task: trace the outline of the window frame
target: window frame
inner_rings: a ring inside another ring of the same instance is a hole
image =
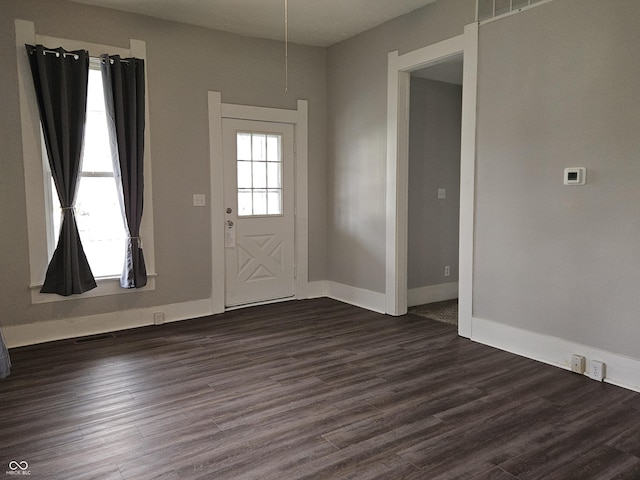
[[[283,186],[284,158],[282,148],[282,144],[284,140],[282,135],[259,131],[241,130],[236,131],[236,196],[237,216],[240,218],[261,218],[280,217],[284,216],[284,198],[285,192]],[[269,161],[265,155],[265,160],[257,160],[253,158],[253,135],[264,135],[266,140],[270,137],[274,137],[278,138],[278,160],[274,161]],[[253,213],[255,205],[254,195],[257,190],[265,190],[267,197],[267,212],[268,212],[268,195],[269,191],[278,190],[280,197],[280,213],[262,213],[258,214]],[[239,177],[238,172],[238,163],[245,162],[250,163],[252,172],[251,177],[251,187],[240,187],[238,184]],[[240,159],[238,151],[239,139],[239,135],[250,135],[251,139],[251,159]],[[253,174],[253,169],[256,163],[264,163],[267,165],[265,174],[266,174],[265,180],[266,184],[264,187],[255,187],[253,183],[255,178]],[[239,194],[241,190],[250,190],[252,198],[251,204],[252,206],[252,214],[241,214]],[[268,164],[277,164],[280,166],[279,187],[269,187],[268,182]]]
[[[91,57],[98,57],[102,54],[119,55],[123,57],[137,57],[146,60],[146,45],[144,41],[130,39],[130,48],[124,48],[97,44],[36,34],[34,22],[16,19],[15,23],[18,76],[22,134],[23,158],[25,174],[25,188],[29,254],[31,303],[36,304],[83,299],[102,296],[126,294],[143,291],[155,290],[155,259],[153,219],[150,129],[147,87],[145,100],[146,108],[145,149],[144,158],[145,180],[144,203],[145,207],[140,233],[145,255],[148,279],[146,286],[138,289],[125,289],[120,287],[119,276],[96,278],[97,287],[80,295],[64,296],[40,293],[50,258],[49,242],[53,241],[48,232],[52,232],[50,215],[47,214],[51,196],[46,195],[46,188],[51,188],[44,183],[51,181],[45,173],[46,154],[42,140],[38,108],[25,44],[42,44],[51,48],[60,46],[69,51],[84,49],[88,51]]]

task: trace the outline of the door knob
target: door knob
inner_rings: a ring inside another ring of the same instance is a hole
[[[227,214],[231,214],[232,213],[232,209],[231,208],[227,208],[226,211]]]

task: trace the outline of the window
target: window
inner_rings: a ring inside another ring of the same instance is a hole
[[[244,132],[237,132],[237,180],[238,216],[251,216],[282,215],[282,139],[280,135]]]
[[[127,236],[117,194],[117,185],[114,177],[106,119],[105,105],[99,59],[91,58],[89,74],[82,168],[75,207],[76,219],[84,250],[93,273],[96,278],[120,275],[123,269],[125,241]],[[49,233],[49,257],[53,254],[59,233],[61,218],[61,210],[45,151],[44,158],[45,170],[48,177],[47,202],[51,207],[47,210]]]
[[[130,39],[128,48],[92,43],[81,40],[73,40],[36,34],[34,22],[15,19],[16,49],[18,61],[18,71],[23,158],[25,182],[29,260],[29,285],[32,304],[72,301],[76,296],[64,297],[59,295],[39,293],[44,280],[52,250],[55,246],[54,237],[58,234],[53,222],[59,222],[59,214],[53,214],[53,200],[58,198],[48,192],[51,188],[51,179],[48,175],[48,161],[42,159],[43,147],[37,102],[33,88],[29,61],[24,44],[39,44],[62,47],[68,51],[87,49],[92,57],[99,57],[102,53],[117,54],[123,58],[132,57],[146,59],[146,46],[145,41]],[[155,290],[155,247],[154,243],[151,149],[150,139],[151,127],[147,117],[145,136],[144,168],[145,172],[144,211],[140,233],[144,249],[148,283],[141,289],[121,289],[119,277],[122,269],[124,251],[117,261],[113,260],[105,261],[113,272],[110,277],[100,271],[99,259],[92,260],[86,234],[82,239],[99,287],[82,294],[82,298],[129,294],[134,292]],[[90,177],[98,183],[115,183],[114,179],[100,178],[105,173],[100,168],[91,173],[88,162],[85,166],[85,177]],[[113,210],[115,219],[124,227],[119,208]],[[113,230],[104,219],[98,225],[112,234]],[[79,222],[84,219],[84,215],[77,214]],[[110,236],[113,244],[121,243]],[[91,69],[90,78],[97,76]],[[104,236],[101,244],[109,243]],[[85,182],[84,187],[93,188]],[[85,230],[81,223],[78,228]]]

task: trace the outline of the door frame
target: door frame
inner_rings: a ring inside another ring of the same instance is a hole
[[[212,266],[212,313],[221,313],[225,311],[225,266],[224,243],[224,176],[215,173],[224,171],[222,120],[227,118],[232,119],[292,124],[294,128],[294,231],[295,293],[294,298],[298,299],[307,298],[308,292],[308,100],[297,100],[297,109],[293,110],[222,103],[220,92],[208,91],[208,102],[210,154],[211,220]]]
[[[407,310],[408,169],[409,111],[410,72],[436,64],[451,56],[464,53],[461,143],[459,260],[459,297],[458,332],[460,336],[471,338],[472,330],[473,254],[474,225],[477,86],[478,23],[465,26],[464,34],[400,55],[395,51],[388,53],[387,130],[386,232],[386,261],[385,313],[392,315],[404,315]]]

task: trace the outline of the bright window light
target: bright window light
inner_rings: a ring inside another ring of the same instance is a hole
[[[238,216],[251,216],[282,215],[282,137],[278,135],[246,132],[238,132],[237,137],[237,166]]]
[[[85,128],[82,169],[75,206],[75,214],[84,250],[95,278],[119,276],[123,269],[126,235],[116,189],[108,137],[102,80],[99,63],[92,59],[88,81],[87,114]],[[50,179],[50,198],[54,246],[57,242],[61,220],[61,208],[47,163],[47,169]]]

